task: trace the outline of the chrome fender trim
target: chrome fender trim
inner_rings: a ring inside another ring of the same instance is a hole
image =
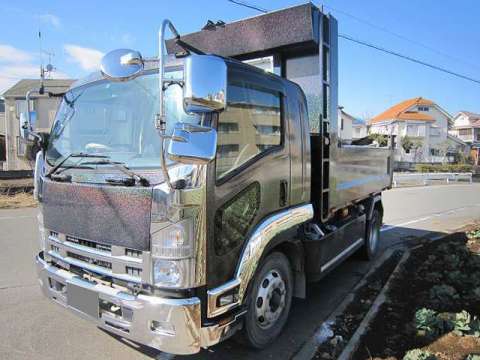
[[[207,317],[214,317],[224,313],[236,306],[242,303],[248,286],[255,273],[255,272],[266,247],[273,238],[279,234],[297,225],[307,222],[313,218],[314,213],[312,203],[294,207],[276,213],[263,220],[257,227],[246,243],[237,266],[234,279],[219,287],[208,291],[208,304]],[[231,291],[238,286],[235,302],[224,306],[219,306],[219,298],[228,291]]]

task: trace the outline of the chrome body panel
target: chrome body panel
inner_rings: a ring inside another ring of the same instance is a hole
[[[331,209],[338,209],[359,200],[365,199],[373,194],[378,193],[385,189],[390,188],[392,183],[393,167],[391,163],[393,159],[393,153],[391,148],[380,148],[368,146],[360,146],[342,145],[342,147],[333,148],[332,155],[334,166],[331,173],[331,188],[330,192],[331,196]]]
[[[60,263],[64,267],[75,266],[103,276],[107,276],[133,284],[150,283],[150,252],[146,251],[139,251],[116,245],[110,246],[83,239],[76,238],[71,236],[47,230],[45,242],[45,259]]]
[[[184,299],[170,299],[140,294],[136,295],[131,294],[124,288],[108,286],[83,279],[73,273],[49,264],[39,255],[36,259],[36,266],[40,285],[45,296],[60,305],[67,308],[77,315],[90,321],[94,321],[99,327],[124,338],[173,354],[192,354],[198,352],[202,347],[206,347],[216,344],[225,337],[234,322],[206,327],[201,327],[201,311],[200,300],[196,297]],[[69,284],[73,284],[76,288],[80,288],[98,297],[98,301],[105,302],[121,309],[121,315],[112,313],[100,307],[98,316],[93,317],[72,307],[68,299],[68,292]],[[153,321],[166,325],[165,330],[152,328]]]
[[[305,204],[280,211],[264,219],[256,228],[252,235],[247,239],[242,253],[237,266],[234,279],[214,289],[208,291],[208,308],[207,317],[213,317],[220,315],[241,304],[245,297],[247,288],[254,275],[266,248],[271,240],[283,232],[293,227],[307,222],[313,218],[313,206],[310,204]],[[236,288],[236,301],[225,306],[219,307],[217,300],[221,296],[232,291]]]
[[[187,183],[185,189],[172,189],[165,183],[158,185],[153,188],[154,206],[159,207],[152,210],[151,226],[150,230],[152,242],[160,231],[171,224],[176,223],[184,219],[193,218],[194,243],[195,245],[194,256],[195,266],[192,287],[202,286],[206,284],[206,249],[207,243],[206,220],[206,165],[178,165],[169,169],[170,178],[172,182],[182,179]]]
[[[279,212],[269,217],[260,223],[254,232],[247,241],[238,264],[235,277],[240,280],[239,297],[239,301],[241,302],[246,293],[247,287],[254,274],[268,244],[275,236],[297,225],[303,224],[313,218],[313,206],[310,204],[306,204],[287,209]]]

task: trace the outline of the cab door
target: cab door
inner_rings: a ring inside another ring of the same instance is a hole
[[[290,164],[285,95],[282,79],[276,77],[242,64],[230,63],[228,73],[227,108],[218,115],[217,122],[218,143],[216,162],[209,167],[208,178],[207,223],[208,240],[207,283],[209,287],[218,286],[232,278],[244,243],[255,226],[267,216],[289,206],[290,202]]]

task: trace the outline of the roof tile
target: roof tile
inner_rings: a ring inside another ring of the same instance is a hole
[[[371,119],[370,124],[385,121],[398,119],[407,120],[426,120],[430,121],[434,119],[429,115],[425,114],[428,118],[417,115],[410,115],[414,113],[421,114],[417,112],[410,112],[408,116],[403,115],[413,106],[417,105],[424,105],[428,106],[430,105],[434,105],[434,102],[430,100],[420,97],[416,97],[418,98],[409,99],[399,103],[393,106],[382,113]]]

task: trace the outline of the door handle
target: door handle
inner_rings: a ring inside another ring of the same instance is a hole
[[[288,195],[288,182],[285,180],[281,180],[280,183],[279,205],[281,207],[283,207],[287,205]]]

